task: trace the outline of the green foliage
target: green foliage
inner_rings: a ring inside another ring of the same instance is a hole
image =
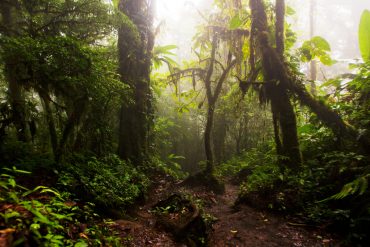
[[[246,151],[239,155],[236,155],[227,161],[217,166],[216,167],[215,172],[218,176],[223,177],[232,177],[236,175],[241,171],[246,168],[250,168],[252,170],[256,169],[257,170],[261,168],[264,169],[270,165],[268,164],[274,164],[276,161],[276,155],[273,154],[274,150],[270,149],[263,148],[254,148],[250,150]]]
[[[242,19],[240,17],[238,13],[237,15],[236,15],[230,20],[229,27],[230,30],[234,30],[240,28],[244,23]]]
[[[365,62],[369,62],[370,60],[370,11],[368,10],[364,10],[361,16],[361,18],[359,26],[359,44],[362,57]]]
[[[368,229],[370,216],[369,208],[370,206],[368,184],[369,176],[368,157],[356,152],[349,150],[336,151],[338,147],[338,140],[328,129],[311,124],[306,124],[299,128],[303,153],[306,159],[299,173],[286,172],[282,173],[274,161],[255,167],[242,185],[239,201],[246,201],[258,207],[263,207],[297,214],[310,224],[324,224],[336,226],[341,226],[339,230],[344,231],[351,243],[363,243],[367,238],[364,229]]]
[[[310,40],[304,42],[299,50],[300,50],[301,61],[304,62],[308,62],[316,58],[320,60],[320,62],[324,64],[325,65],[331,65],[335,63],[330,57],[329,53],[331,50],[329,43],[323,38],[319,36],[315,36]]]
[[[83,159],[74,163],[65,170],[60,177],[59,182],[62,185],[71,192],[87,200],[92,201],[100,206],[113,209],[122,209],[134,203],[138,198],[143,196],[147,189],[149,182],[146,176],[135,168],[131,163],[120,160],[116,155],[110,155],[100,159],[94,158],[87,160]]]
[[[76,0],[72,1],[62,0],[23,1],[18,0],[14,0],[14,6],[13,11],[14,25],[8,28],[15,34],[22,36],[42,37],[49,36],[62,36],[73,37],[91,43],[106,36],[112,32],[114,27],[115,17],[111,7],[106,1],[96,0]]]
[[[171,51],[178,48],[176,45],[167,45],[165,46],[158,46],[154,47],[153,54],[153,58],[152,58],[154,66],[154,69],[157,70],[164,65],[162,64],[165,63],[168,67],[170,71],[171,73],[173,69],[173,68],[177,66],[178,66],[177,62],[170,57],[176,55]]]
[[[14,245],[25,244],[23,245],[51,246],[55,247],[60,246],[100,246],[103,244],[114,246],[120,246],[120,240],[114,236],[113,231],[109,229],[108,223],[97,223],[100,219],[98,215],[93,211],[94,205],[88,203],[82,207],[73,202],[67,200],[66,194],[58,192],[57,190],[42,186],[38,186],[30,190],[16,183],[16,178],[17,174],[30,174],[28,172],[14,168],[12,169],[5,169],[6,173],[0,174],[0,203],[6,207],[0,208],[0,227],[6,227],[15,231]],[[84,224],[84,230],[79,230],[80,226]]]
[[[352,123],[360,129],[366,132],[370,130],[370,67],[370,61],[353,67],[358,70],[358,73],[353,80],[348,83],[346,88],[350,93],[347,95],[343,95],[342,105],[348,105],[342,110],[345,110],[344,114],[348,115]]]
[[[80,95],[90,89],[94,89],[94,86],[99,82],[102,75],[106,75],[105,80],[110,79],[112,80],[117,79],[104,72],[109,64],[102,64],[101,59],[102,54],[98,49],[94,49],[72,38],[66,37],[53,37],[37,39],[28,37],[14,38],[7,38],[5,37],[0,39],[1,45],[1,54],[3,59],[13,61],[18,72],[16,78],[28,88],[33,87],[37,92],[42,88],[46,89],[48,87],[58,96],[75,96]]]
[[[177,180],[183,179],[184,178],[188,176],[188,173],[187,173],[183,171],[181,166],[178,162],[181,160],[186,159],[182,156],[179,156],[174,154],[170,154],[165,160],[160,160],[162,159],[153,157],[151,161],[152,166],[153,166],[160,171],[168,175]]]
[[[353,181],[347,184],[345,184],[340,192],[330,197],[329,199],[334,199],[336,200],[343,199],[351,195],[360,195],[358,196],[364,195],[368,188],[368,179],[370,176],[370,174],[366,174],[368,175],[361,176]]]
[[[118,8],[119,2],[119,0],[112,0],[112,3],[115,8]]]

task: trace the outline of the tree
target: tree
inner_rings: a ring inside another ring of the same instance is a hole
[[[261,0],[250,0],[253,21],[258,25],[256,33],[259,42],[258,43],[262,56],[262,64],[265,69],[264,73],[268,78],[279,81],[279,89],[285,93],[283,94],[291,94],[303,105],[308,107],[311,111],[315,113],[319,119],[335,133],[340,136],[342,135],[357,142],[358,141],[365,150],[370,150],[370,142],[367,135],[362,134],[352,126],[345,122],[338,113],[333,110],[326,104],[315,99],[307,90],[304,85],[304,80],[289,70],[281,58],[269,43],[265,9]],[[288,121],[284,129],[293,131],[293,133],[287,133],[285,139],[291,136],[291,140],[288,140],[288,145],[294,153],[294,157],[298,158],[297,146],[295,144],[296,128],[292,128],[296,121],[291,118],[291,121]],[[284,121],[289,120],[286,117]],[[286,106],[288,105],[286,100]],[[283,136],[284,141],[284,133]]]
[[[120,0],[118,7],[121,12],[128,17],[127,22],[118,29],[119,72],[122,82],[128,85],[131,91],[132,101],[122,103],[120,115],[119,138],[119,143],[118,152],[120,157],[124,159],[132,159],[142,161],[148,153],[149,143],[148,137],[151,126],[152,105],[151,100],[150,76],[152,52],[154,44],[154,36],[152,32],[152,9],[155,1],[135,0]]]
[[[9,93],[9,97],[11,108],[12,115],[11,119],[15,126],[17,136],[19,141],[25,142],[29,141],[29,136],[27,131],[26,112],[26,105],[24,96],[24,92],[21,86],[17,81],[15,77],[17,73],[16,65],[13,61],[9,60],[4,60],[4,73],[8,82]],[[14,22],[14,18],[13,14],[16,3],[8,1],[4,1],[1,5],[2,26],[2,30],[1,34],[5,37],[12,37],[15,35],[14,30],[18,29]]]
[[[254,33],[261,56],[262,70],[265,82],[265,86],[266,100],[271,102],[271,110],[273,115],[273,119],[275,134],[275,141],[278,154],[288,158],[284,162],[290,169],[294,170],[298,169],[302,161],[298,140],[296,116],[294,111],[286,85],[289,82],[281,76],[282,71],[276,64],[276,60],[283,65],[284,37],[284,12],[285,6],[284,1],[277,1],[276,6],[276,50],[272,48],[268,37],[269,31],[265,6],[261,0],[250,0],[250,5],[252,17],[252,33]]]
[[[216,84],[214,90],[212,90],[211,80],[213,75],[215,63],[216,63],[216,52],[218,40],[218,35],[219,34],[215,33],[212,39],[211,55],[204,82],[206,90],[206,96],[208,104],[207,109],[207,117],[204,135],[205,146],[206,160],[206,174],[212,174],[214,169],[214,160],[212,147],[211,136],[213,127],[215,107],[223,85],[230,71],[236,63],[236,59],[232,60],[232,54],[229,52],[225,68],[222,66],[221,76],[216,80]]]
[[[310,63],[310,67],[311,93],[312,95],[316,95],[316,85],[315,81],[317,78],[317,63],[313,58]],[[309,11],[310,19],[310,38],[311,40],[314,36],[315,32],[315,25],[316,5],[316,0],[311,0],[310,3],[310,13]]]
[[[48,128],[52,150],[56,161],[61,158],[73,133],[87,111],[89,102],[96,87],[95,83],[102,83],[101,77],[108,74],[96,74],[98,64],[95,59],[99,53],[92,45],[111,32],[116,21],[108,5],[99,0],[60,1],[48,0],[40,2],[28,1],[18,1],[6,2],[2,6],[2,19],[0,23],[1,39],[1,55],[10,90],[18,93],[9,95],[13,112],[18,112],[21,105],[12,102],[27,102],[27,97],[21,92],[37,93],[42,103],[43,111]],[[26,117],[19,117],[13,113],[13,121],[17,127],[17,122],[26,122]],[[63,121],[59,124],[60,128],[58,131],[55,119],[56,113]],[[16,127],[17,133],[26,136],[27,132],[18,130],[26,128]],[[23,110],[24,114],[18,114],[19,116],[31,114]],[[12,19],[14,24],[7,25]],[[113,78],[108,76],[107,81]]]

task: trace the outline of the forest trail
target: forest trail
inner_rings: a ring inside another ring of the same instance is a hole
[[[216,222],[213,225],[213,230],[209,238],[209,246],[214,247],[272,247],[276,246],[283,247],[285,246],[308,247],[336,246],[333,240],[330,236],[320,229],[308,229],[307,227],[295,225],[289,219],[245,205],[241,205],[236,208],[233,206],[238,194],[238,186],[227,183],[224,195],[218,195],[200,188],[192,189],[179,189],[183,192],[190,193],[196,198],[201,199],[204,203],[204,212],[216,218]],[[116,226],[122,237],[127,239],[127,246],[145,246],[186,247],[187,245],[177,243],[170,234],[157,228],[155,222],[155,218],[149,210],[159,199],[163,199],[167,194],[168,188],[173,186],[162,182],[152,193],[147,203],[136,212],[137,217],[133,220],[118,220]]]
[[[220,196],[216,196],[215,204],[209,208],[209,212],[219,220],[213,225],[214,231],[210,240],[210,246],[219,247],[231,246],[236,247],[258,247],[291,246],[295,246],[299,247],[304,246],[310,247],[319,246],[328,246],[332,240],[316,230],[307,230],[302,227],[294,226],[290,226],[288,220],[282,217],[274,215],[270,213],[261,211],[245,205],[238,206],[235,210],[233,206],[238,194],[238,186],[226,184],[226,193]]]

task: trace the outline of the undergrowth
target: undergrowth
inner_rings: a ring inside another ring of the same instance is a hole
[[[76,247],[93,246],[120,246],[120,239],[116,237],[114,232],[109,226],[113,223],[108,220],[104,220],[94,211],[95,205],[92,203],[78,203],[71,201],[69,193],[62,193],[54,189],[43,186],[38,186],[33,189],[26,188],[17,183],[16,176],[20,175],[25,176],[28,172],[14,168],[5,170],[0,176],[0,229],[6,232],[5,239],[6,243],[10,246],[72,246]]]
[[[143,197],[149,185],[149,180],[143,172],[139,170],[131,163],[121,160],[116,155],[110,155],[100,159],[92,158],[87,160],[83,157],[75,157],[73,164],[68,166],[61,174],[59,178],[59,183],[62,187],[85,201],[92,201],[101,207],[123,209],[132,204],[137,200]]]
[[[286,169],[282,171],[272,153],[267,153],[262,161],[258,157],[259,150],[253,150],[244,154],[241,158],[246,162],[239,167],[250,167],[251,171],[240,187],[240,193],[237,203],[246,202],[255,206],[297,215],[309,224],[325,225],[346,237],[344,244],[361,246],[369,240],[368,230],[370,226],[370,195],[368,184],[370,176],[369,159],[365,156],[344,148],[340,151],[332,151],[335,139],[325,130],[313,131],[304,135],[301,140],[305,157],[310,157],[301,167],[299,172],[294,172]]]

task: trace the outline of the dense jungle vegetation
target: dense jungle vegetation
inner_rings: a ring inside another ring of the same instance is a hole
[[[176,42],[165,44],[156,41],[164,25],[154,13],[159,0],[0,0],[0,246],[324,246],[369,246],[370,236],[370,82],[370,8],[361,10],[360,20],[355,26],[357,37],[350,37],[343,50],[356,48],[361,56],[344,61],[335,60],[329,41],[314,32],[314,0],[302,1],[311,3],[310,38],[300,40],[292,22],[298,15],[288,0],[208,0],[206,11],[187,6],[200,17],[191,43],[182,42],[192,53],[185,58],[178,56]],[[335,6],[326,12],[335,16]],[[327,77],[321,68],[331,71]],[[345,32],[337,36],[345,40]]]

